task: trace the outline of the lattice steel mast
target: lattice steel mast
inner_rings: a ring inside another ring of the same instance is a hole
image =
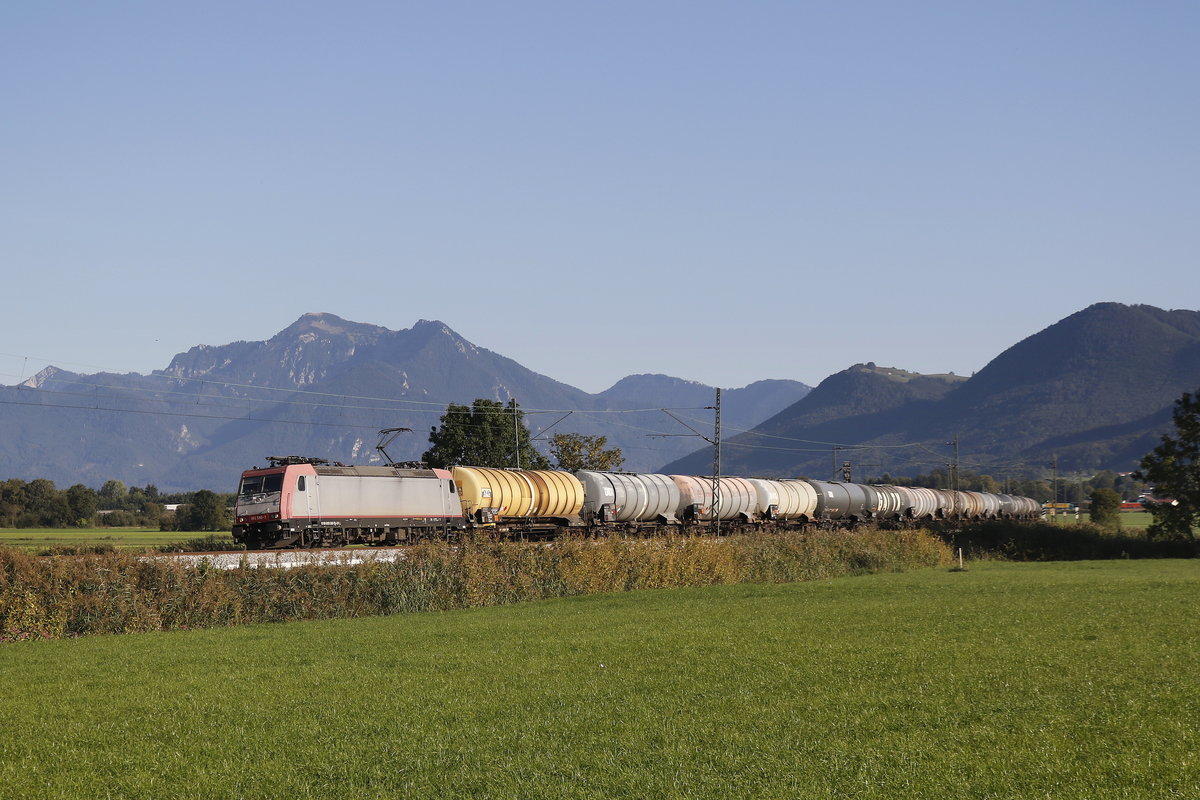
[[[719,514],[721,498],[720,478],[721,472],[721,389],[716,387],[716,396],[714,410],[714,461],[712,485],[713,489],[712,514],[715,521],[715,534],[720,536],[720,518]]]

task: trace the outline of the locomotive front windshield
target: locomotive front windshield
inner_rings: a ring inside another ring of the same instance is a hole
[[[282,487],[283,473],[261,475],[247,476],[243,478],[239,494],[242,496],[280,492]]]

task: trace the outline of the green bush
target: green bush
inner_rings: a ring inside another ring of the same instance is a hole
[[[1121,498],[1113,489],[1101,488],[1093,492],[1090,499],[1090,518],[1092,523],[1108,529],[1119,529],[1121,525]]]
[[[1195,542],[1164,541],[1148,539],[1143,532],[1116,532],[1095,524],[1057,525],[1048,522],[1026,523],[1007,521],[988,521],[970,525],[960,530],[947,531],[940,534],[953,549],[961,547],[968,558],[995,557],[1019,561],[1090,560],[1121,558],[1190,558],[1200,555],[1200,549]]]
[[[235,542],[230,535],[211,534],[207,536],[192,538],[159,546],[158,551],[164,553],[204,552],[219,552],[237,550],[243,550],[244,546]]]

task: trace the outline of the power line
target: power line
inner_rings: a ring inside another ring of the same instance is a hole
[[[246,409],[246,414],[236,415],[177,410],[136,409],[100,404],[96,392],[67,392],[62,390],[22,388],[15,390],[22,394],[31,393],[39,397],[49,396],[81,399],[82,403],[55,402],[10,399],[0,392],[0,404],[66,409],[218,420],[369,429],[379,430],[379,422],[369,425],[346,422],[326,422],[275,417],[255,417],[255,412],[242,404],[256,401],[252,398],[229,397],[220,395],[197,395],[189,393],[171,392],[171,398],[159,401],[215,409]],[[325,403],[276,402],[272,405],[293,405],[311,408],[335,409],[340,412],[353,411],[368,411],[392,414],[432,414],[444,416],[448,413],[470,413],[470,408],[466,411],[450,411],[445,404],[437,404],[439,409],[413,409],[331,404]],[[653,429],[613,421],[608,422],[637,432],[652,433]],[[650,409],[605,412],[614,414],[647,413]],[[489,413],[512,413],[506,409],[489,409],[482,410]],[[652,448],[630,447],[648,452],[660,452]],[[92,388],[107,388],[100,385],[79,383]],[[533,413],[559,413],[546,410]],[[585,412],[573,410],[576,414]],[[663,409],[651,409],[656,412]]]
[[[210,384],[215,387],[302,395],[306,396],[393,403],[399,403],[444,408],[449,404],[445,402],[416,400],[311,390],[295,387],[276,387],[215,379],[210,376],[198,377],[178,376],[157,372],[150,375],[135,374],[141,379],[160,379],[167,382]],[[585,409],[521,408],[522,413],[565,413],[569,411],[584,414],[615,414],[652,413],[660,411],[660,407],[626,409]],[[70,383],[124,391],[166,394],[185,394],[192,396],[190,392],[177,392],[170,389],[156,389],[151,387],[122,385],[92,381],[72,380]],[[270,402],[315,405],[319,406],[325,404],[309,404],[294,400],[243,397],[256,402]],[[684,411],[707,410],[708,407],[680,407],[671,410]],[[19,384],[8,388],[42,391],[56,391],[32,387],[23,387]],[[81,365],[103,370],[103,374],[119,375],[94,365]],[[15,354],[0,353],[0,356],[23,357]],[[495,413],[506,413],[506,409],[502,408]],[[13,377],[13,373],[0,373]],[[484,412],[491,413],[492,408]]]
[[[320,422],[305,420],[293,420],[273,418],[261,418],[241,416],[229,416],[214,414],[189,413],[178,411],[160,411],[141,409],[110,408],[95,406],[84,406],[49,403],[36,403],[21,401],[7,401],[3,404],[70,409],[88,411],[103,411],[107,412],[139,414],[237,421],[274,423],[367,429],[378,430],[378,425],[358,425],[350,423]]]

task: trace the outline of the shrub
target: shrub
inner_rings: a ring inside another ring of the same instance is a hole
[[[164,553],[205,552],[213,552],[239,550],[243,550],[244,546],[235,542],[230,535],[211,534],[207,536],[192,538],[159,546],[158,551]]]
[[[1102,488],[1094,491],[1090,499],[1090,518],[1091,522],[1104,528],[1117,529],[1121,528],[1121,518],[1120,514],[1121,498],[1113,489]]]
[[[970,525],[960,530],[944,532],[940,534],[952,548],[962,547],[969,557],[997,557],[1023,561],[1078,560],[1125,558],[1190,558],[1200,554],[1200,549],[1195,542],[1159,541],[1149,539],[1144,535],[1129,533],[1117,533],[1094,524],[1063,526],[1045,522],[1023,523],[1008,521],[988,521]]]

